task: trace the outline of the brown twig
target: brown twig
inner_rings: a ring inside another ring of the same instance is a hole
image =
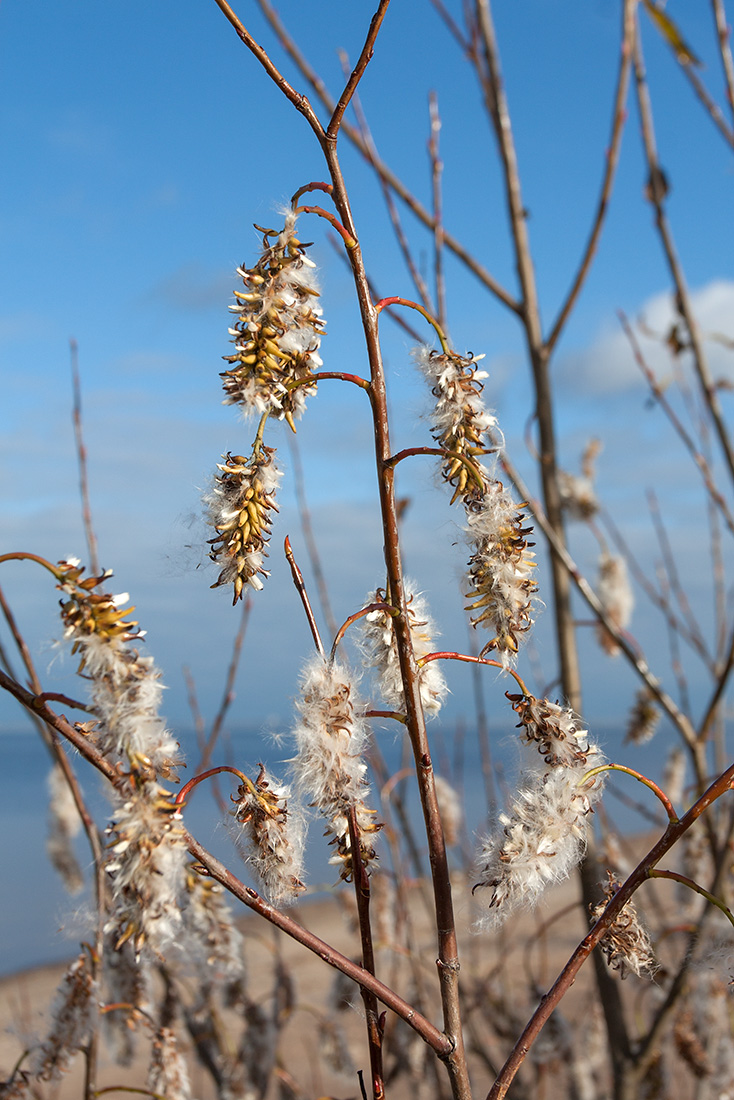
[[[438,321],[444,331],[447,331],[447,314],[443,256],[444,246],[442,187],[443,164],[439,152],[439,138],[441,127],[437,96],[435,92],[431,92],[429,98],[430,132],[428,147],[431,168],[432,190],[432,208],[434,247],[434,275]]]
[[[648,170],[647,196],[655,212],[655,223],[676,292],[676,306],[686,326],[695,369],[703,398],[708,408],[731,479],[734,481],[734,450],[722,412],[716,387],[711,376],[698,325],[694,315],[687,285],[677,254],[665,209],[667,187],[657,154],[651,101],[647,84],[640,34],[638,25],[635,37],[634,55],[637,95],[644,149]]]
[[[315,645],[322,658],[326,661],[326,655],[307,592],[301,571],[296,562],[291,546],[289,537],[287,535],[284,542],[284,552],[290,566],[293,581],[303,605]]]
[[[374,45],[389,5],[390,0],[380,0],[377,11],[373,17],[359,58],[333,111],[326,133],[327,140],[335,141],[341,126],[345,111],[356,91],[359,83],[373,54]]]
[[[271,906],[252,889],[246,886],[188,833],[185,839],[189,850],[210,876],[252,910],[321,958],[324,962],[345,974],[363,987],[374,993],[378,1000],[408,1023],[442,1059],[449,1057],[453,1049],[450,1041],[428,1020],[419,1013],[407,1002],[360,966],[340,953],[302,926],[292,918]]]
[[[663,411],[691,457],[702,478],[708,494],[719,510],[730,532],[734,534],[734,516],[724,498],[716,486],[709,464],[667,399],[653,372],[645,360],[635,334],[624,312],[620,310],[618,316],[633,353],[635,361],[645,378],[655,401]]]
[[[399,213],[390,188],[381,175],[377,172],[377,178],[394,232],[397,243],[419,297],[425,308],[431,312],[435,312],[428,287],[415,262],[411,248],[401,222]],[[360,97],[354,96],[353,109],[361,137],[370,154],[372,160],[379,160],[374,139],[361,106]],[[389,313],[401,326],[406,324],[395,310]],[[346,63],[346,55],[341,50],[340,57],[343,68]],[[378,300],[378,295],[372,290],[373,300]],[[421,340],[416,334],[415,339]]]
[[[90,572],[97,576],[100,572],[98,553],[98,544],[93,524],[89,493],[86,447],[84,441],[83,429],[81,388],[78,357],[78,342],[72,337],[69,341],[73,395],[73,407],[72,411],[76,448],[83,522],[89,558]]]
[[[712,5],[726,87],[727,101],[734,121],[734,62],[730,45],[731,29],[728,24],[726,12],[724,7],[723,0],[712,0]]]
[[[335,102],[328,92],[323,81],[308,63],[283,24],[269,0],[257,0],[258,6],[278,38],[283,48],[329,112],[334,112]],[[429,230],[433,229],[431,215],[382,160],[375,158],[356,129],[343,120],[340,131],[346,134],[362,155],[389,187],[395,192],[414,214]],[[444,245],[455,254],[475,276],[484,285],[501,301],[515,312],[519,312],[519,304],[458,240],[445,230],[444,235]]]
[[[302,465],[296,436],[291,433],[288,437],[296,499],[302,531],[314,579],[316,583],[320,606],[329,632],[333,637],[338,631],[323,570],[306,497]]]
[[[645,856],[625,882],[614,895],[589,933],[577,947],[549,991],[544,997],[528,1023],[487,1096],[487,1100],[502,1100],[519,1068],[548,1018],[573,982],[580,968],[634,893],[647,878],[649,872],[711,804],[729,789],[734,778],[734,764],[713,782],[708,789],[678,822],[671,822],[662,837]]]
[[[361,855],[361,839],[354,804],[350,804],[348,811],[348,819],[353,882],[354,886],[362,951],[362,965],[372,975],[376,975],[370,916],[370,886],[369,877]],[[374,993],[361,986],[361,993],[364,1002],[371,1071],[373,1100],[383,1100],[385,1094],[382,1055],[382,1033],[377,1006],[377,999]]]
[[[605,156],[605,168],[596,210],[585,248],[577,272],[545,342],[548,352],[554,348],[583,287],[595,255],[606,217],[614,184],[626,114],[625,105],[628,91],[634,32],[634,0],[625,0],[622,21],[622,36],[619,71],[612,115],[611,137]]]
[[[251,36],[234,12],[226,0],[214,0],[246,47],[250,50],[272,80],[282,93],[305,118],[320,141],[325,137],[324,129],[305,95],[297,92],[281,74],[266,52]]]

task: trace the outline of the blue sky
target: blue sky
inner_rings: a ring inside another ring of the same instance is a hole
[[[0,358],[3,379],[1,497],[4,548],[84,557],[70,416],[69,336],[79,342],[92,499],[103,564],[115,570],[114,589],[129,591],[168,686],[166,713],[180,727],[189,723],[181,668],[191,666],[206,714],[216,706],[237,620],[225,592],[208,590],[217,573],[207,562],[199,499],[223,451],[247,451],[252,431],[221,403],[219,379],[236,264],[256,259],[258,239],[251,224],[275,225],[278,207],[305,181],[324,178],[319,151],[306,125],[274,89],[212,3],[5,0],[0,7],[0,124],[5,163],[0,198],[1,273]],[[603,438],[599,491],[643,558],[654,545],[643,496],[646,483],[658,484],[683,573],[704,616],[709,614],[704,510],[699,489],[658,410],[650,410],[614,313],[644,314],[662,330],[670,320],[669,282],[646,202],[637,118],[632,107],[625,134],[619,180],[597,260],[556,362],[562,462],[573,469],[590,434]],[[606,0],[551,4],[544,0],[504,0],[495,10],[545,321],[548,325],[565,292],[588,228],[606,147],[618,48],[618,5]],[[514,272],[494,145],[467,67],[446,37],[430,4],[393,5],[360,92],[380,150],[424,202],[429,202],[427,92],[436,88],[442,115],[446,226],[514,293]],[[647,25],[645,37],[661,158],[673,184],[669,212],[682,258],[707,327],[734,335],[730,152],[694,100],[669,54]],[[309,499],[338,619],[346,618],[382,578],[366,400],[355,388],[326,382],[299,429]],[[287,728],[299,670],[310,649],[309,635],[281,554],[286,532],[309,578],[292,485],[287,474],[271,549],[272,579],[255,599],[232,722]],[[515,461],[533,477],[522,434],[533,403],[518,322],[448,258],[449,325],[458,349],[487,353],[489,403],[496,408]],[[405,527],[406,568],[427,593],[448,648],[466,647],[459,578],[464,562],[454,521],[427,459],[401,469],[400,491],[414,500]],[[356,58],[372,11],[369,4],[281,4],[281,13],[332,90],[340,86],[339,46]],[[328,243],[323,222],[310,221],[301,228],[322,271],[326,368],[365,373],[365,357],[346,271]],[[49,643],[59,635],[53,583],[26,564],[5,566],[1,579],[51,690],[68,683],[74,665]],[[373,180],[345,140],[343,162],[368,267],[382,294],[413,294]],[[383,325],[397,446],[426,442],[428,400],[411,367],[408,338],[386,320]],[[608,725],[622,721],[636,684],[622,664],[601,657],[588,630],[583,636],[587,716]],[[707,6],[669,4],[706,66],[702,76],[722,99]],[[299,87],[300,83],[252,6],[241,3],[240,15]],[[661,626],[640,601],[632,629],[648,651],[660,648]],[[451,668],[449,718],[472,715],[465,672]],[[554,676],[549,614],[534,642],[545,678]],[[573,530],[574,552],[593,575],[596,549],[586,533]],[[430,267],[430,237],[405,215],[419,261]],[[712,344],[714,374],[732,374],[732,353]],[[13,704],[1,702],[2,728],[19,725]],[[289,465],[286,436],[277,425],[270,436]],[[494,703],[500,708],[504,686],[487,682]],[[665,374],[665,353],[650,347],[653,362]]]

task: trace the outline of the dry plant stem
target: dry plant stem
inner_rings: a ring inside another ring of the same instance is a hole
[[[272,907],[252,889],[246,886],[188,833],[186,841],[189,851],[209,875],[252,910],[321,958],[325,962],[346,975],[363,987],[373,992],[379,1001],[398,1015],[416,1031],[441,1059],[447,1059],[452,1053],[452,1044],[443,1033],[397,994],[364,969],[320,939],[286,914]]]
[[[730,45],[731,29],[728,25],[726,13],[724,7],[723,0],[712,0],[712,6],[719,44],[723,71],[725,77],[727,98],[733,121],[734,119],[734,62]]]
[[[430,135],[428,146],[431,166],[434,234],[434,273],[438,321],[443,329],[447,330],[447,316],[443,256],[444,243],[442,190],[441,182],[443,166],[439,153],[439,138],[441,126],[437,97],[434,91],[429,95]]]
[[[551,988],[542,1000],[516,1044],[497,1080],[488,1094],[487,1100],[502,1100],[515,1075],[545,1023],[573,982],[580,968],[622,909],[659,861],[713,802],[729,790],[734,779],[734,764],[719,776],[679,821],[669,823],[664,834],[642,860],[613,897],[592,929],[577,947]]]
[[[632,776],[653,792],[665,808],[669,821],[674,824],[678,822],[679,818],[669,798],[656,783],[631,767],[614,763],[610,763],[591,770],[584,775],[581,785],[594,776],[606,771],[618,771]]]
[[[384,466],[391,455],[384,373],[378,335],[378,315],[371,298],[363,260],[337,153],[340,116],[335,109],[327,134],[321,127],[305,97],[298,95],[283,78],[264,51],[250,36],[224,0],[215,0],[244,42],[286,96],[307,118],[320,142],[333,188],[333,199],[341,224],[357,244],[348,253],[353,273],[370,366],[370,396],[373,413],[376,458],[388,585],[392,598],[400,613],[394,624],[397,648],[405,692],[407,725],[415,759],[431,863],[438,939],[438,967],[446,1036],[452,1049],[445,1059],[455,1100],[469,1100],[471,1093],[462,1036],[458,980],[458,948],[446,849],[438,807],[402,576],[393,470]],[[378,24],[373,20],[353,81],[345,89],[341,102],[353,94],[370,55]],[[374,19],[382,19],[387,5],[383,0]]]
[[[566,548],[557,538],[542,508],[532,498],[528,487],[510,460],[503,455],[501,465],[522,499],[529,501],[532,514],[538,525],[563,562],[565,568],[581,594],[596,617],[609,632],[623,653],[676,727],[690,752],[699,789],[703,790],[706,768],[705,755],[698,743],[696,732],[689,718],[677,706],[651,671],[646,661],[633,649],[624,633],[620,631],[608,616],[590,585],[580,572],[574,560]]]
[[[353,624],[373,611],[379,610],[384,611],[391,615],[397,615],[399,610],[391,604],[378,601],[365,606],[358,611],[349,616],[342,625],[335,633],[331,651],[331,659],[335,657],[336,650],[346,632]]]
[[[636,362],[645,377],[655,400],[665,414],[691,456],[696,467],[700,473],[707,491],[720,512],[730,532],[734,533],[734,517],[725,499],[716,486],[710,467],[704,456],[668,401],[655,376],[645,360],[634,332],[624,312],[620,310],[618,316],[633,353]]]
[[[697,321],[694,315],[686,282],[675,248],[669,224],[665,212],[665,188],[662,183],[663,177],[658,159],[655,138],[651,103],[647,84],[638,25],[635,40],[634,54],[637,94],[644,148],[649,173],[648,196],[655,212],[655,222],[676,292],[676,305],[687,328],[694,365],[703,398],[710,414],[731,478],[734,482],[734,450],[722,414],[716,387],[711,377]]]
[[[648,878],[655,878],[666,879],[678,882],[685,885],[703,897],[711,904],[717,907],[727,918],[732,925],[734,925],[734,915],[721,899],[706,890],[693,880],[675,871],[654,869],[648,872]]]
[[[360,836],[354,806],[350,805],[348,813],[348,819],[354,884],[362,951],[362,965],[370,974],[375,975],[375,964],[370,917],[370,886],[369,877],[362,861]],[[365,1012],[371,1073],[373,1100],[383,1100],[385,1095],[382,1058],[382,1030],[380,1024],[377,999],[374,993],[361,986],[361,991]]]
[[[676,631],[696,652],[711,674],[715,676],[715,669],[705,641],[702,648],[698,635],[692,636],[685,625],[676,615],[665,598],[648,578],[608,512],[602,509],[600,514],[603,524],[615,545],[625,559],[635,580],[645,592],[649,600],[661,611],[670,629]]]
[[[488,107],[494,127],[503,169],[507,205],[521,294],[521,317],[535,386],[535,411],[539,432],[539,461],[545,512],[555,537],[550,553],[554,599],[554,616],[563,691],[570,706],[577,711],[581,710],[581,685],[574,621],[571,605],[571,582],[557,546],[565,548],[566,543],[557,473],[553,394],[549,373],[549,350],[542,338],[538,298],[510,117],[501,74],[498,48],[488,0],[476,0],[476,16],[489,83]]]
[[[239,627],[234,641],[222,698],[218,711],[215,717],[208,737],[204,745],[201,757],[195,770],[195,774],[205,770],[209,765],[220,733],[227,714],[236,697],[234,688],[241,657],[246,632],[252,607],[252,599],[249,591],[242,605]]]
[[[421,302],[430,313],[434,312],[429,290],[415,262],[411,248],[401,223],[399,213],[390,188],[378,172],[377,178],[394,232],[397,243]],[[358,96],[354,95],[352,105],[363,143],[368,150],[371,161],[379,160],[375,144]],[[340,55],[343,66],[346,59],[342,51]],[[372,296],[375,301],[380,297],[373,292]],[[397,320],[397,315],[391,311],[391,315]],[[404,324],[402,320],[398,322]]]
[[[311,522],[311,518],[306,497],[302,466],[296,434],[288,433],[288,440],[293,470],[294,486],[302,532],[317,590],[320,605],[328,631],[333,637],[337,631],[337,624],[333,612],[316,540]]]
[[[611,137],[605,156],[606,164],[594,219],[578,270],[565,300],[546,340],[546,347],[549,353],[553,349],[578,298],[594,258],[605,220],[614,184],[626,114],[625,104],[627,99],[632,55],[632,46],[634,34],[634,0],[625,0],[623,13],[620,63],[612,117]]]
[[[284,542],[284,551],[291,569],[293,581],[301,599],[317,650],[322,658],[326,659],[326,654],[309,600],[302,574],[295,560],[288,535]]]
[[[86,737],[63,717],[56,714],[36,695],[25,688],[0,670],[0,687],[10,693],[31,712],[73,744],[83,757],[101,772],[110,783],[118,790],[124,791],[124,781],[117,771],[88,741]]]
[[[428,229],[433,230],[433,221],[430,213],[388,167],[372,152],[356,128],[343,121],[340,129],[356,147],[385,183],[402,199],[413,213]],[[308,63],[283,25],[269,0],[257,0],[258,6],[279,40],[282,47],[300,71],[315,93],[329,112],[334,111],[335,103],[321,79]],[[486,286],[498,299],[515,312],[520,312],[519,304],[483,266],[479,264],[475,257],[450,234],[444,230],[444,245],[457,256],[482,284]],[[227,12],[228,6],[215,0],[236,28],[236,24]]]
[[[73,338],[69,340],[73,396],[73,406],[72,413],[78,464],[80,494],[82,507],[82,518],[86,539],[91,574],[96,576],[100,573],[97,538],[93,526],[89,494],[87,466],[87,453],[84,441],[82,418],[81,391],[78,358],[78,342]]]
[[[523,695],[529,697],[530,693],[521,677],[511,668],[505,666],[500,662],[493,659],[463,654],[452,651],[442,651],[431,653],[422,658],[419,663],[419,668],[432,661],[442,659],[455,660],[480,665],[485,665],[495,667],[512,676],[516,681]]]

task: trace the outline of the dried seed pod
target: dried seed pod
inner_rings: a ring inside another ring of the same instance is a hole
[[[264,586],[261,578],[270,575],[264,567],[272,521],[272,512],[278,511],[275,495],[282,476],[273,459],[276,450],[260,444],[249,460],[239,455],[225,454],[223,463],[218,465],[220,472],[206,501],[208,508],[208,523],[218,532],[210,542],[210,556],[222,569],[212,588],[228,584],[233,584],[233,604],[242,598],[246,584],[258,591]]]
[[[319,295],[313,262],[305,255],[306,246],[295,235],[296,216],[289,211],[283,231],[263,230],[263,251],[254,268],[238,267],[237,272],[243,280],[244,290],[235,292],[236,304],[230,307],[237,319],[230,331],[235,347],[235,354],[223,357],[232,366],[222,374],[226,404],[237,404],[247,413],[268,413],[278,419],[285,419],[295,432],[294,419],[303,414],[306,396],[315,392],[316,384],[312,379],[313,369],[322,363],[318,354],[323,328],[320,310],[313,304]]]

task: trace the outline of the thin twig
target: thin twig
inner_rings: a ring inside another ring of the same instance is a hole
[[[69,340],[73,396],[73,407],[72,411],[76,448],[83,522],[88,552],[91,574],[98,575],[100,571],[98,552],[98,544],[93,524],[89,493],[86,446],[84,442],[82,412],[82,403],[78,356],[78,342],[73,338]]]
[[[712,0],[712,4],[723,70],[725,78],[727,98],[732,117],[734,121],[734,62],[730,45],[731,29],[728,24],[726,12],[724,7],[723,0]]]
[[[278,38],[283,48],[308,82],[327,110],[333,114],[335,102],[326,89],[324,83],[309,64],[287,31],[269,0],[257,0],[257,4]],[[341,132],[346,134],[362,155],[384,181],[406,204],[413,213],[429,230],[434,229],[430,213],[382,160],[373,156],[357,129],[342,121]],[[515,312],[519,311],[519,304],[458,240],[444,231],[444,245],[455,254],[475,276],[484,285],[501,301]]]
[[[362,966],[372,975],[376,975],[370,916],[370,886],[369,877],[361,856],[361,839],[353,802],[348,808],[348,818],[353,884],[354,884],[362,951]],[[365,1010],[369,1054],[370,1058],[373,1100],[383,1100],[385,1094],[382,1055],[382,1033],[377,1006],[377,999],[374,993],[362,987],[361,991]]]
[[[313,529],[306,496],[302,465],[296,436],[290,433],[288,438],[293,475],[293,481],[301,527],[314,579],[316,583],[319,601],[329,634],[333,637],[338,629],[331,605],[329,594]]]
[[[292,918],[271,906],[252,889],[246,886],[189,834],[186,834],[186,842],[189,850],[196,860],[206,869],[207,873],[247,906],[318,956],[329,965],[337,969],[374,994],[380,1001],[408,1023],[441,1058],[446,1059],[452,1052],[452,1043],[431,1022],[417,1012],[415,1008],[356,963],[344,956],[305,928]]]
[[[290,566],[293,581],[303,605],[315,645],[322,658],[326,661],[326,654],[314,616],[301,571],[296,562],[291,546],[289,537],[287,535],[284,542],[284,552]]]
[[[645,377],[655,401],[663,411],[689,453],[704,482],[707,492],[720,511],[729,531],[734,534],[734,516],[724,498],[716,486],[709,464],[671,405],[653,372],[645,360],[633,329],[623,311],[619,310],[618,316],[630,345],[636,363]]]
[[[550,351],[554,348],[582,289],[595,255],[607,213],[614,184],[626,114],[626,104],[630,75],[634,29],[634,0],[625,0],[623,12],[620,63],[612,116],[611,138],[605,155],[605,168],[596,210],[590,231],[577,272],[546,340],[546,348]]]
[[[587,936],[578,945],[551,988],[542,1000],[521,1035],[495,1083],[488,1093],[487,1100],[502,1100],[519,1068],[548,1018],[573,983],[580,968],[638,888],[647,878],[649,872],[712,803],[729,789],[734,778],[734,764],[719,776],[678,822],[671,822],[660,839],[643,858],[632,873],[614,895]]]
[[[694,315],[687,285],[676,251],[665,210],[667,185],[658,160],[651,103],[646,78],[640,33],[638,25],[635,41],[634,55],[637,95],[644,149],[648,168],[647,196],[655,211],[655,223],[676,292],[676,306],[687,328],[694,365],[702,394],[711,416],[728,469],[730,477],[734,482],[734,450],[722,412],[716,386],[711,376],[698,325]]]
[[[381,0],[378,9],[371,21],[364,45],[357,63],[335,107],[326,132],[327,140],[335,142],[346,110],[357,89],[359,83],[373,54],[374,45],[389,5],[390,0]]]
[[[432,91],[429,98],[430,134],[428,145],[431,168],[432,188],[432,207],[434,242],[434,277],[438,320],[443,330],[447,332],[447,318],[446,295],[443,258],[444,244],[442,190],[442,179],[443,165],[439,152],[439,139],[441,124],[436,93]]]

